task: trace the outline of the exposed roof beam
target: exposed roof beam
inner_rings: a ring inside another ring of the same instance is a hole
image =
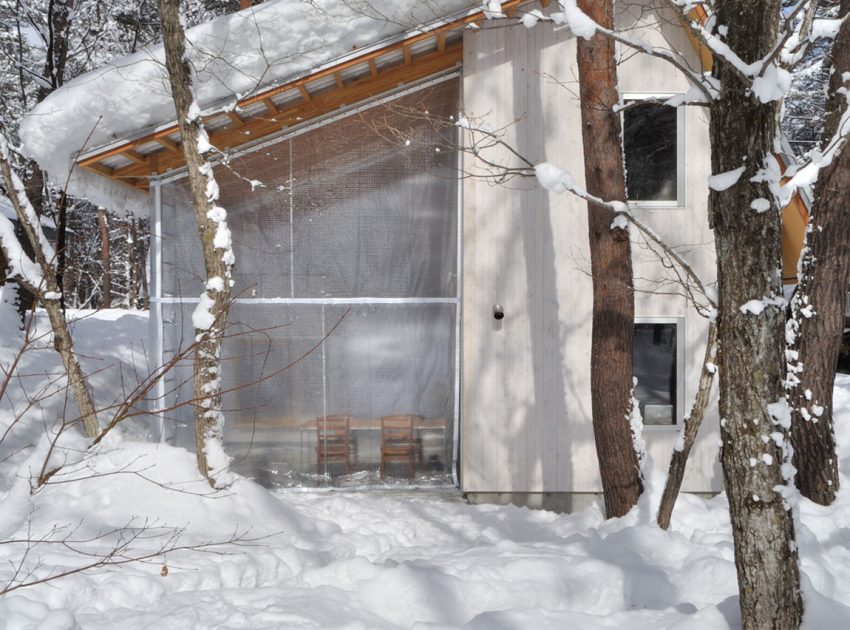
[[[264,104],[270,114],[274,115],[280,111],[279,110],[275,103],[272,101],[271,97],[267,97],[262,99],[262,103]]]
[[[312,99],[310,94],[307,89],[304,83],[299,83],[297,87],[299,91],[305,102],[309,103]]]
[[[241,127],[245,125],[245,122],[235,111],[231,110],[226,112],[226,114],[233,123],[235,127]]]
[[[122,155],[128,158],[132,161],[138,164],[144,164],[146,160],[145,157],[133,149],[128,148],[121,151],[121,155]]]
[[[162,136],[155,139],[158,143],[168,150],[174,152],[179,153],[181,150],[179,144],[166,136]]]
[[[102,164],[98,163],[92,163],[86,167],[108,177],[113,177],[114,173],[114,169]]]
[[[244,125],[238,128],[230,127],[210,132],[210,142],[220,150],[240,146],[246,142],[246,138],[261,138],[301,122],[330,113],[345,105],[353,104],[393,89],[399,85],[413,82],[454,66],[462,60],[462,47],[459,43],[448,47],[444,53],[434,52],[420,56],[410,66],[400,65],[383,70],[376,79],[369,75],[360,79],[348,82],[342,90],[334,89],[312,95],[310,103],[303,102],[283,110],[276,108],[275,120],[262,116],[244,121]],[[118,180],[145,177],[153,172],[155,159],[157,172],[166,172],[184,165],[182,153],[160,151],[146,158],[144,163],[129,165],[115,169],[110,176]],[[97,164],[95,156],[80,165],[90,168]],[[141,138],[137,143],[149,142],[151,139]]]

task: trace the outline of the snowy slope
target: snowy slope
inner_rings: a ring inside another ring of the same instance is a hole
[[[31,495],[28,471],[40,465],[42,424],[60,414],[65,403],[61,394],[42,403],[0,446],[0,588],[7,584],[28,545],[4,541],[37,537],[78,540],[73,549],[52,542],[33,546],[23,564],[38,577],[83,566],[138,533],[119,558],[154,554],[148,560],[73,574],[51,583],[23,588],[0,597],[0,630],[101,630],[243,628],[438,629],[515,630],[533,628],[720,630],[739,627],[731,532],[725,498],[680,497],[669,534],[651,523],[660,478],[657,469],[649,485],[650,497],[625,518],[605,521],[598,506],[570,516],[513,507],[466,506],[458,495],[423,492],[292,491],[271,493],[244,479],[214,496],[195,470],[194,457],[181,449],[117,438],[64,469],[57,482]],[[850,378],[840,375],[836,395],[843,488],[830,509],[802,502],[799,535],[808,628],[850,628],[850,433]],[[131,366],[144,364],[137,340],[145,335],[146,319],[142,313],[88,312],[75,325],[75,339],[89,371],[101,367],[94,391],[102,402],[119,392]],[[56,372],[56,359],[44,337],[19,372],[41,384]],[[0,317],[3,327],[0,361],[6,366],[15,345],[14,320]],[[10,423],[10,400],[0,402],[0,436]],[[184,549],[160,552],[163,546],[213,545],[203,552]],[[10,398],[19,411],[24,402],[17,392]]]
[[[195,93],[203,109],[216,108],[254,91],[300,76],[332,60],[420,25],[480,5],[472,0],[353,0],[279,0],[266,2],[251,9],[224,16],[188,31],[188,54],[195,70]],[[22,122],[20,132],[24,152],[39,162],[54,181],[65,181],[76,151],[95,148],[131,134],[173,121],[175,114],[169,90],[162,46],[156,46],[113,62],[66,84],[35,107]],[[70,186],[71,192],[112,208],[123,203],[136,212],[147,212],[147,206],[139,194],[100,177],[76,170]]]

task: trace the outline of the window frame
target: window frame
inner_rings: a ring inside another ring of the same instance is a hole
[[[684,208],[685,202],[685,184],[686,180],[685,171],[686,140],[685,131],[685,106],[681,105],[676,108],[676,181],[677,191],[676,200],[672,201],[658,200],[628,200],[629,206],[635,208]],[[621,101],[624,106],[631,102],[658,99],[668,99],[682,94],[675,92],[629,92],[621,94]],[[624,117],[621,110],[620,118],[621,126],[624,130]],[[623,157],[625,166],[625,145],[622,141]]]
[[[682,428],[685,414],[684,404],[685,400],[685,317],[673,316],[650,316],[648,317],[634,317],[634,324],[674,324],[676,329],[676,415],[674,424],[664,425],[649,425],[642,423],[643,431],[660,432],[678,431]]]

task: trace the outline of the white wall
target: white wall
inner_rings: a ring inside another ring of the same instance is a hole
[[[571,196],[546,193],[532,180],[517,178],[501,184],[476,176],[465,180],[463,238],[463,383],[461,409],[461,473],[463,490],[471,492],[588,492],[601,490],[592,432],[589,379],[592,293],[587,236],[586,205]],[[580,185],[583,181],[583,161],[574,40],[566,28],[543,23],[534,28],[501,28],[467,32],[464,41],[464,112],[495,129],[503,129],[505,141],[534,163],[549,161],[571,172]],[[713,238],[706,219],[707,179],[710,167],[706,110],[691,106],[684,111],[686,163],[684,207],[640,209],[638,213],[672,244],[677,245],[704,279],[714,280]],[[689,410],[698,381],[707,324],[681,296],[636,293],[636,316],[685,318],[685,410]],[[622,93],[681,92],[688,84],[671,66],[657,59],[625,51],[619,70]],[[717,460],[719,437],[715,410],[711,411],[692,454],[683,488],[687,491],[717,491],[722,484]],[[633,233],[634,268],[639,290],[656,287],[655,281],[669,278],[652,255],[638,245],[642,240]],[[700,67],[697,56],[677,22],[668,20],[659,28],[646,29],[645,38],[687,52],[694,68]],[[644,432],[655,464],[666,470],[677,430],[671,427]],[[464,169],[481,175],[485,172],[480,161],[467,154]],[[506,316],[499,325],[492,316],[493,304],[503,305]],[[505,151],[488,150],[488,158],[510,161]],[[621,16],[621,21],[634,27],[635,17]],[[653,13],[641,19],[655,21]]]

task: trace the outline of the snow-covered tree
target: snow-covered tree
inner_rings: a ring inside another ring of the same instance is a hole
[[[850,129],[848,94],[850,86],[850,26],[846,16],[850,15],[850,0],[841,0],[840,15],[843,20],[833,48],[826,112],[821,126],[823,131],[819,148],[823,167],[814,186],[815,197],[800,266],[799,282],[792,304],[793,319],[788,323],[789,359],[788,383],[792,414],[791,432],[794,449],[794,463],[797,469],[797,485],[804,496],[820,504],[829,505],[834,501],[839,484],[838,464],[833,423],[833,390],[844,321],[845,302],[850,280],[850,214],[846,211],[850,200],[850,152],[842,146]]]
[[[6,130],[11,142],[16,142],[17,123],[31,107],[69,80],[102,65],[115,57],[127,54],[158,41],[161,35],[155,0],[0,0],[0,126]],[[99,306],[103,301],[104,270],[99,257],[87,257],[93,252],[84,242],[97,237],[99,231],[81,231],[91,227],[90,216],[96,209],[84,201],[65,197],[61,192],[65,182],[47,182],[36,164],[18,159],[14,166],[20,174],[36,212],[53,220],[56,226],[57,270],[60,282],[72,297],[71,306]],[[148,235],[146,222],[136,223],[137,238],[133,241],[144,249],[136,254],[118,243],[114,251],[111,284],[115,286],[127,285],[123,290],[122,303],[130,300],[132,276],[138,286],[142,284],[138,266],[143,263]],[[187,26],[200,23],[240,8],[238,0],[182,0]],[[123,208],[105,208],[113,226],[118,222],[125,225]],[[120,240],[121,236],[111,229],[110,239]],[[76,281],[83,283],[80,287],[72,285]]]
[[[58,277],[55,251],[45,237],[37,215],[26,193],[23,183],[11,167],[8,141],[0,134],[0,172],[19,222],[34,253],[34,262],[28,258],[11,229],[11,222],[5,217],[0,217],[0,245],[6,259],[12,267],[12,274],[21,286],[41,300],[49,318],[53,334],[53,345],[61,357],[70,388],[74,398],[86,436],[93,439],[98,433],[98,422],[87,379],[78,362],[65,317],[60,305],[62,292]]]
[[[186,55],[185,36],[177,0],[157,0],[163,35],[166,65],[179,128],[192,198],[192,205],[201,241],[206,273],[205,289],[192,316],[196,345],[193,381],[193,393],[197,462],[200,471],[214,487],[227,483],[229,460],[224,451],[222,441],[223,425],[221,373],[221,345],[230,304],[232,266],[235,262],[226,210],[218,205],[219,189],[213,170],[214,148],[209,142],[199,107],[193,96],[191,71]]]

